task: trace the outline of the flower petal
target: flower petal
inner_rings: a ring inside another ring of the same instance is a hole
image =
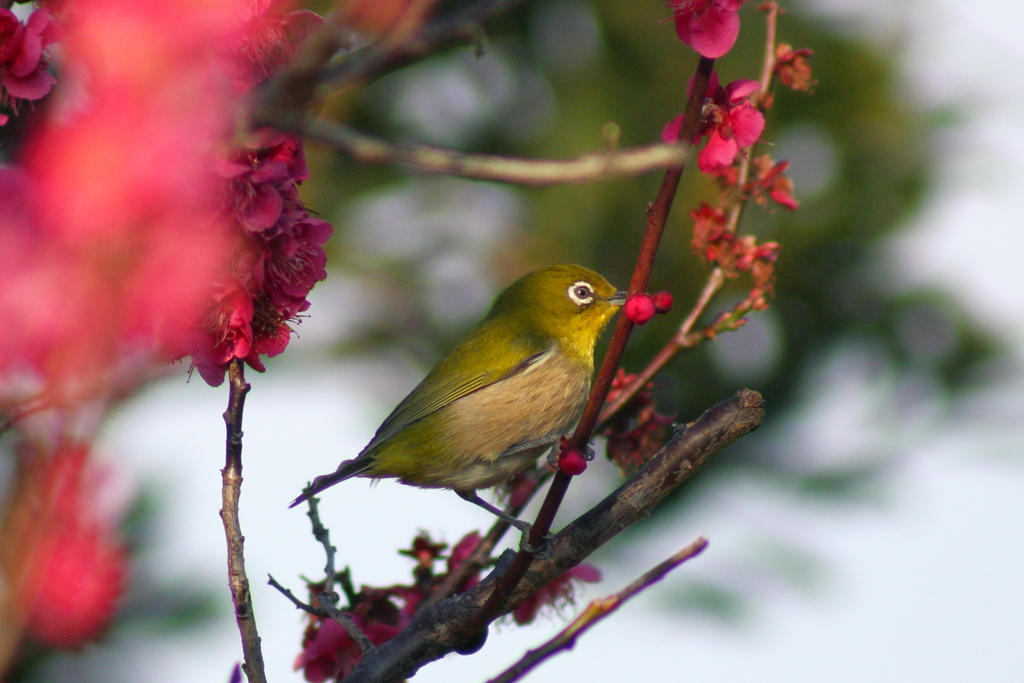
[[[717,58],[726,54],[734,45],[739,33],[740,21],[736,12],[714,5],[704,12],[692,17],[687,27],[691,45],[695,51],[707,58]],[[679,31],[679,22],[677,18],[677,34]]]
[[[4,75],[0,80],[10,96],[28,100],[37,100],[48,94],[52,87],[56,83],[56,79],[44,69],[40,69],[24,77],[19,78],[10,73]]]
[[[736,142],[741,148],[752,144],[758,140],[765,126],[764,116],[758,109],[747,103],[731,110],[728,119]]]
[[[698,155],[698,167],[701,172],[709,173],[721,167],[731,165],[739,149],[736,140],[722,137],[717,128],[710,136],[707,144]]]
[[[684,116],[681,114],[671,120],[662,130],[661,137],[664,142],[668,144],[672,144],[677,143]]]
[[[739,79],[731,82],[724,87],[729,101],[734,103],[742,100],[761,89],[758,81],[747,79]]]
[[[21,47],[10,67],[10,72],[15,76],[21,78],[26,76],[33,72],[39,64],[42,54],[42,41],[38,32],[31,30],[25,30]]]

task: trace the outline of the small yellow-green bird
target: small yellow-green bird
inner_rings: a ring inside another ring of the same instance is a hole
[[[525,275],[500,293],[486,317],[453,349],[387,417],[370,442],[355,459],[343,461],[335,472],[317,477],[291,505],[295,505],[333,485],[352,477],[395,478],[406,484],[427,488],[445,488],[511,522],[509,517],[477,496],[476,491],[502,482],[535,464],[536,460],[574,428],[586,403],[591,383],[595,342],[626,296],[595,271],[576,265],[556,265]]]

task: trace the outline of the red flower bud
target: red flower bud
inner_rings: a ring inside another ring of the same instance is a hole
[[[587,466],[587,460],[579,450],[574,448],[569,448],[562,453],[559,459],[559,467],[562,472],[568,475],[573,476],[580,474],[586,470]]]
[[[657,314],[664,314],[670,311],[673,305],[673,296],[667,291],[661,291],[651,296],[651,299]]]
[[[636,294],[629,297],[626,302],[624,308],[624,315],[632,322],[637,325],[642,325],[649,321],[655,314],[656,308],[652,298],[647,294]]]

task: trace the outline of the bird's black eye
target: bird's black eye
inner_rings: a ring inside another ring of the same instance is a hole
[[[578,306],[583,307],[589,305],[594,300],[594,291],[590,284],[584,281],[580,281],[571,285],[568,290],[568,297]]]

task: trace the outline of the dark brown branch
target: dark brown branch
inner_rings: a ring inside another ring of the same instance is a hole
[[[657,582],[682,563],[698,555],[707,547],[708,543],[703,537],[699,537],[674,555],[642,575],[614,595],[592,601],[584,611],[565,628],[554,637],[540,647],[529,651],[517,662],[487,683],[513,683],[545,660],[560,651],[574,648],[578,637],[614,612],[628,600]]]
[[[632,478],[588,512],[570,524],[552,539],[550,556],[535,561],[495,618],[513,610],[524,600],[555,578],[582,561],[599,547],[632,524],[649,515],[668,494],[691,476],[715,453],[760,425],[764,410],[761,396],[754,391],[745,390],[716,405],[695,421],[678,429],[672,439]],[[410,677],[423,665],[453,652],[468,653],[480,648],[485,638],[477,623],[477,617],[509,567],[508,552],[496,569],[476,587],[458,596],[444,600],[418,613],[410,626],[366,657],[346,678],[346,683],[389,683]]]
[[[622,314],[619,318],[612,338],[579,423],[569,442],[569,446],[581,451],[586,449],[617,370],[634,324]],[[629,287],[629,294],[645,291],[654,260],[683,170],[683,164],[670,166],[666,171],[656,201],[648,207],[646,229]],[[503,577],[478,617],[481,627],[503,611],[507,602],[533,561],[533,554],[520,552],[509,570]],[[691,140],[700,124],[703,103],[714,60],[702,57],[698,63],[684,115],[680,139]],[[529,546],[542,547],[572,478],[562,472],[557,472],[530,533]]]
[[[227,430],[226,447],[226,463],[222,473],[222,508],[220,512],[225,530],[228,554],[228,577],[237,624],[241,635],[244,661],[243,668],[250,683],[266,683],[260,638],[256,626],[247,576],[245,572],[243,547],[244,541],[239,522],[238,510],[242,479],[242,422],[245,398],[250,388],[245,378],[241,359],[234,359],[229,366],[229,405],[223,416]]]

